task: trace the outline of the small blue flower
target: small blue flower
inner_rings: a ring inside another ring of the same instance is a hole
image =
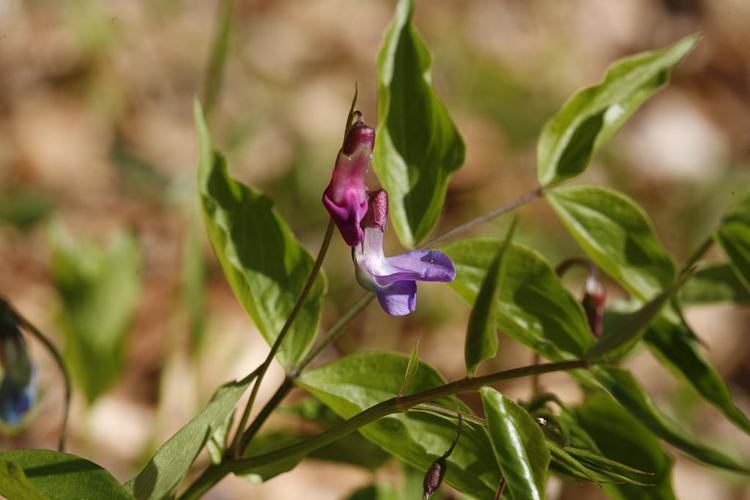
[[[407,315],[416,309],[416,281],[449,282],[455,278],[456,271],[452,262],[448,256],[438,251],[430,250],[416,250],[392,257],[385,257],[382,246],[384,233],[388,212],[388,193],[382,189],[371,193],[368,210],[361,224],[364,231],[363,241],[352,250],[357,279],[361,286],[376,293],[382,308],[389,314],[395,316]]]
[[[37,395],[36,371],[29,358],[26,350],[26,346],[13,311],[2,301],[0,309],[0,366],[2,370],[0,382],[0,420],[9,425],[13,426],[18,424],[33,406]]]

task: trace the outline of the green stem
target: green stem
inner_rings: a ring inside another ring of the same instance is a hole
[[[533,190],[522,195],[508,203],[453,228],[426,242],[423,247],[435,246],[448,240],[454,236],[460,233],[490,221],[496,218],[506,214],[538,198],[543,195],[545,191],[545,187],[538,187]]]
[[[291,328],[307,297],[314,284],[323,262],[333,235],[334,227],[333,219],[329,218],[327,229],[308,279],[298,297],[290,314],[273,344],[259,371],[249,398],[234,437],[232,445],[232,454],[238,457],[249,442],[243,436],[244,430],[259,389],[267,370]]]
[[[192,500],[197,499],[228,473],[242,473],[267,464],[296,457],[302,457],[355,431],[362,427],[388,415],[405,411],[413,407],[439,398],[473,390],[502,381],[536,374],[585,368],[590,364],[584,360],[577,360],[528,366],[494,373],[480,377],[466,378],[405,397],[395,397],[377,404],[347,420],[305,441],[270,452],[247,458],[226,461],[210,467],[180,496],[180,500]]]
[[[688,272],[708,251],[712,246],[714,242],[713,238],[710,235],[690,256],[685,263],[681,269],[680,274]]]
[[[233,0],[223,0],[220,5],[209,59],[206,69],[204,83],[203,108],[206,116],[210,116],[219,98],[221,90],[225,66],[229,50],[233,8]]]
[[[12,309],[11,309],[21,325],[44,346],[56,363],[62,375],[64,383],[64,399],[63,414],[60,435],[58,445],[58,450],[62,452],[65,450],[66,437],[72,390],[70,378],[60,353],[54,345],[40,330],[24,317]]]

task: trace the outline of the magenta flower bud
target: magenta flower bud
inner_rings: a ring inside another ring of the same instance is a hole
[[[371,195],[368,211],[362,222],[363,232],[363,241],[352,250],[357,280],[365,289],[375,292],[382,307],[388,314],[395,316],[407,315],[415,310],[416,304],[417,281],[450,282],[455,278],[455,269],[449,257],[441,252],[432,250],[416,250],[392,257],[385,257],[382,244],[388,211],[388,196],[386,190],[378,190]]]
[[[603,329],[603,320],[606,301],[606,290],[599,280],[596,273],[590,273],[585,283],[584,295],[582,299],[582,305],[586,314],[589,325],[593,335],[598,338],[601,337]]]
[[[441,457],[432,464],[425,475],[423,485],[423,499],[426,500],[430,498],[438,489],[442,484],[447,468],[447,464],[445,458]]]
[[[363,240],[363,231],[360,224],[367,211],[368,192],[365,182],[365,178],[372,160],[375,137],[375,131],[364,123],[361,113],[355,111],[354,118],[354,123],[350,125],[345,135],[342,147],[338,154],[331,180],[323,195],[322,202],[338,227],[343,238],[349,246],[355,246]]]

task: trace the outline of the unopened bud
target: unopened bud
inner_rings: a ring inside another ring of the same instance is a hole
[[[438,489],[442,484],[447,468],[447,464],[444,457],[441,457],[432,464],[425,475],[423,486],[424,490],[423,500],[428,500]]]
[[[375,136],[375,130],[365,124],[361,111],[355,111],[353,117],[353,122],[348,129],[345,136],[342,147],[342,152],[347,155],[351,155],[362,145],[368,146],[370,150],[374,150]]]
[[[588,323],[593,335],[598,338],[601,337],[603,329],[603,320],[606,301],[606,291],[595,273],[590,273],[585,284],[585,289],[582,304],[587,317]]]

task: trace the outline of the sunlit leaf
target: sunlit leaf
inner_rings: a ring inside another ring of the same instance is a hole
[[[374,153],[374,168],[383,186],[389,193],[391,220],[401,243],[408,247],[413,247],[424,241],[435,225],[444,207],[446,192],[451,176],[463,163],[465,152],[464,143],[446,109],[433,88],[430,75],[431,57],[425,44],[412,22],[413,6],[412,0],[399,0],[392,22],[387,31],[378,56],[378,123]]]
[[[506,487],[513,500],[542,500],[546,498],[545,493],[546,479],[550,458],[543,433],[534,419],[520,406],[490,387],[483,387],[481,393],[487,428],[494,453],[506,483]]]
[[[133,496],[108,472],[94,463],[74,455],[48,450],[30,450],[0,452],[0,464],[9,462],[20,468],[25,476],[25,482],[18,474],[18,470],[13,466],[0,467],[0,495],[6,496],[10,500],[36,500],[43,499],[66,500],[99,500],[104,498],[114,500],[133,500]],[[27,489],[30,484],[36,492],[36,497],[33,491],[20,490],[16,491],[5,489],[19,486]],[[13,472],[14,477],[9,480],[3,476],[8,472]],[[21,496],[13,496],[19,491],[23,492]]]
[[[129,481],[125,485],[138,500],[159,500],[170,494],[184,478],[194,461],[209,439],[226,421],[233,411],[238,401],[256,375],[253,374],[240,381],[230,382],[219,388],[207,405],[173,436],[163,444],[138,475]]]
[[[273,207],[270,199],[231,178],[224,158],[212,149],[210,138],[199,106],[196,103],[195,118],[199,144],[199,190],[209,237],[226,277],[239,301],[252,318],[266,341],[271,344],[279,334],[312,270],[313,259],[297,240]],[[324,277],[320,273],[277,355],[283,366],[291,367],[303,357],[313,342],[319,323],[323,298],[326,287]]]
[[[397,396],[409,360],[406,356],[382,353],[361,353],[347,356],[303,374],[297,384],[309,391],[343,418],[349,418],[380,402]],[[359,429],[362,435],[402,461],[424,472],[448,449],[456,434],[455,418],[421,411],[409,411],[390,415]],[[482,428],[470,422],[464,421],[462,434],[455,449],[448,459],[446,482],[464,493],[481,498],[492,497],[499,480],[499,474],[487,436]],[[432,368],[421,362],[412,381],[412,392],[419,392],[445,383],[444,379]],[[469,411],[460,401],[453,397],[440,399],[445,406]]]
[[[596,150],[617,132],[624,123],[646,100],[667,83],[671,69],[681,61],[693,48],[698,40],[698,35],[692,35],[663,50],[642,53],[620,60],[610,67],[601,83],[578,92],[565,103],[560,111],[547,122],[541,133],[537,149],[539,182],[543,185],[551,185],[575,176],[585,170]]]
[[[657,239],[653,226],[645,212],[632,200],[618,192],[598,186],[572,186],[552,190],[545,196],[574,238],[596,265],[639,299],[650,299],[673,283],[675,275],[673,263]]]
[[[15,463],[4,460],[0,460],[0,495],[9,500],[49,500],[45,496],[41,494],[27,478],[22,468]]]
[[[497,302],[497,326],[499,330],[548,358],[554,360],[580,358],[594,343],[583,311],[579,303],[562,284],[547,262],[536,252],[517,244],[511,244],[504,258],[505,271]],[[487,271],[503,243],[502,239],[488,238],[476,238],[459,241],[441,248],[453,260],[457,273],[451,288],[470,304],[474,303]]]
[[[505,254],[510,246],[515,228],[515,220],[508,233],[504,242],[493,259],[483,280],[473,306],[468,322],[465,346],[465,360],[469,377],[474,375],[478,366],[482,361],[494,358],[497,354],[499,343],[497,332],[498,310],[496,306],[503,284]]]

